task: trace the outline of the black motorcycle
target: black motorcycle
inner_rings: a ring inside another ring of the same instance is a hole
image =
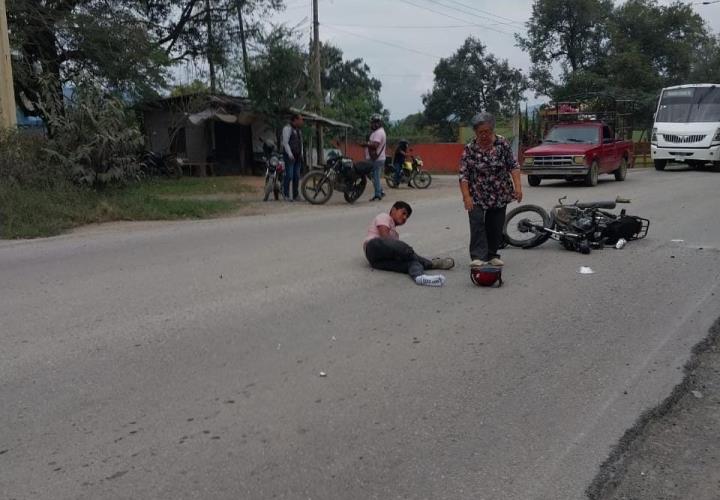
[[[353,203],[362,196],[367,184],[368,178],[372,171],[373,166],[372,162],[367,161],[355,163],[349,157],[338,156],[328,159],[326,165],[321,169],[313,169],[302,177],[300,186],[302,195],[310,204],[324,204],[329,200],[335,190],[342,191],[345,199],[348,203]]]
[[[521,248],[532,248],[540,245],[549,239],[557,240],[567,249],[586,254],[590,253],[591,249],[618,244],[619,240],[629,241],[644,238],[647,234],[650,222],[646,219],[626,214],[625,208],[618,214],[607,211],[616,208],[617,204],[631,202],[619,197],[614,201],[604,201],[584,203],[562,204],[566,197],[561,197],[549,214],[541,207],[534,205],[524,205],[511,210],[507,215],[503,230],[504,239],[509,245]]]
[[[275,200],[279,200],[284,173],[284,162],[278,153],[274,144],[267,142],[263,142],[263,155],[261,159],[265,166],[266,171],[265,175],[264,192],[263,202],[268,200],[272,192]]]

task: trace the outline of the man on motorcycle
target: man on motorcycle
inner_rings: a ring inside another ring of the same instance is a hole
[[[395,150],[393,159],[394,175],[394,182],[396,186],[399,186],[402,170],[404,164],[407,159],[407,157],[409,150],[409,143],[405,140],[400,140]],[[408,179],[408,187],[413,188],[412,182]]]
[[[429,275],[424,273],[425,270],[434,269],[451,269],[454,265],[454,260],[450,258],[439,258],[427,259],[416,254],[412,247],[400,240],[396,227],[405,224],[413,210],[407,202],[399,201],[394,203],[389,213],[378,214],[373,220],[369,227],[363,246],[367,260],[374,269],[398,272],[409,274],[418,285],[441,287],[447,279],[442,275]]]

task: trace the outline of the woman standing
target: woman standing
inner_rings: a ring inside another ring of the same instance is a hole
[[[501,267],[504,263],[497,252],[503,237],[502,233],[507,205],[513,200],[522,201],[522,190],[519,166],[513,155],[509,142],[501,136],[495,134],[495,118],[491,113],[482,112],[475,115],[471,121],[476,136],[465,148],[460,160],[459,179],[464,206],[469,214],[471,267],[488,264]]]

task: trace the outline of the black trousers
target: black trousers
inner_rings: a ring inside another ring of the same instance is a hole
[[[365,248],[365,254],[367,259],[371,266],[376,269],[409,274],[413,279],[420,275],[424,274],[424,270],[432,268],[432,262],[429,260],[416,254],[411,246],[399,240],[383,238],[374,238],[366,243]]]
[[[485,209],[476,205],[469,213],[470,233],[470,245],[469,247],[471,260],[478,260],[487,261],[500,256],[497,252],[503,237],[502,232],[505,220],[506,211],[506,207]]]

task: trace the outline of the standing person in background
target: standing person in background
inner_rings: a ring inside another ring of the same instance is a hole
[[[395,150],[393,160],[394,173],[394,177],[395,185],[399,186],[400,178],[404,163],[409,159],[407,158],[409,151],[409,144],[407,140],[400,140]],[[408,180],[408,187],[413,188],[412,183]]]
[[[365,157],[373,162],[373,175],[374,195],[369,201],[381,200],[385,194],[382,189],[380,181],[381,176],[381,172],[384,167],[386,156],[386,134],[383,127],[381,115],[376,113],[371,116],[370,123],[371,133],[366,143],[360,144],[366,147]]]
[[[303,150],[302,128],[304,121],[302,115],[298,114],[293,114],[290,119],[290,123],[286,124],[282,131],[282,146],[285,168],[285,175],[283,181],[283,195],[286,200],[291,201],[295,201],[299,199],[299,182],[302,165],[304,149]],[[292,199],[290,196],[290,183],[292,179]]]
[[[521,201],[523,197],[519,166],[513,155],[509,142],[503,137],[495,134],[495,118],[491,113],[482,112],[475,115],[471,121],[476,137],[466,145],[460,160],[459,178],[464,208],[468,211],[470,227],[470,247],[471,267],[487,265],[498,266],[505,265],[497,252],[502,240],[507,205],[514,200]]]

